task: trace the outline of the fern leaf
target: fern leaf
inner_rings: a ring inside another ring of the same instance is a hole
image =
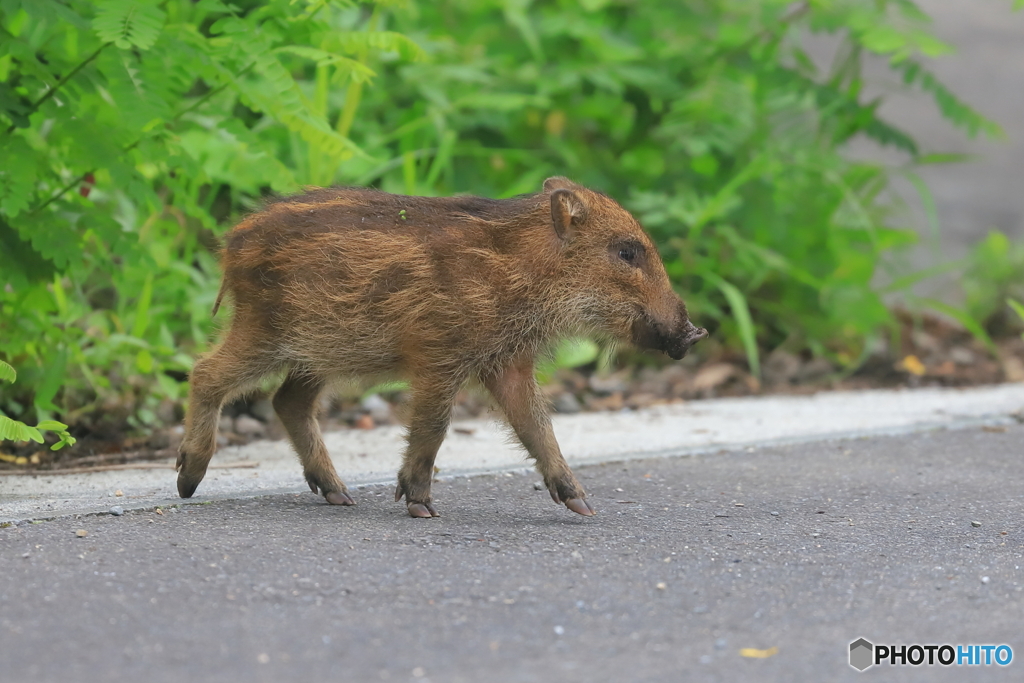
[[[379,50],[397,53],[401,59],[408,61],[423,61],[426,57],[426,53],[415,41],[400,33],[388,31],[347,31],[334,33],[326,40],[325,48],[353,54],[369,50]]]
[[[5,144],[0,144],[0,158],[5,159],[0,169],[0,213],[10,218],[14,218],[27,209],[34,194],[36,177],[36,152],[20,137],[8,138]]]
[[[997,138],[1003,135],[1001,127],[960,100],[933,75],[918,62],[910,59],[893,66],[902,72],[904,84],[915,85],[931,95],[944,117],[956,126],[964,130],[972,137],[981,132],[992,138]]]
[[[43,438],[38,429],[28,426],[21,422],[13,420],[3,415],[0,415],[0,440],[25,441],[34,441],[38,443],[43,443]]]
[[[0,361],[0,381],[12,382],[16,381],[16,370],[9,364],[3,361]]]
[[[110,43],[121,49],[136,47],[143,50],[150,48],[156,41],[163,26],[166,14],[158,8],[153,0],[107,0],[100,5],[97,14],[92,23],[93,29],[101,40]]]
[[[312,114],[304,102],[297,84],[273,53],[257,56],[254,71],[263,78],[259,80],[230,76],[239,92],[246,99],[249,106],[269,115],[313,145],[319,147],[327,153],[340,158],[353,154],[365,158],[370,157],[349,139],[333,130],[325,120]]]
[[[301,46],[285,46],[275,50],[275,53],[289,53],[315,61],[319,65],[328,65],[337,67],[339,76],[350,76],[354,82],[366,82],[373,78],[376,74],[371,68],[357,60],[316,48]]]

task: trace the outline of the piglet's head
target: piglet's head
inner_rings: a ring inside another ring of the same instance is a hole
[[[707,330],[696,326],[690,321],[685,304],[673,290],[660,257],[652,241],[635,218],[612,199],[560,177],[545,180],[544,193],[550,198],[551,224],[560,251],[562,295],[558,298],[566,301],[568,317],[579,321],[579,327],[606,333],[644,349],[662,351],[674,359],[682,359],[692,345],[707,336]]]

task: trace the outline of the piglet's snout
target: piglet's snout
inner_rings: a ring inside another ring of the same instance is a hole
[[[666,351],[670,357],[676,360],[682,359],[693,345],[699,341],[707,337],[708,333],[706,329],[694,326],[689,320],[686,320],[677,332],[670,338],[670,342],[667,346]]]

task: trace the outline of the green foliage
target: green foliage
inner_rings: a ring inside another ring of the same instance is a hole
[[[41,431],[54,431],[60,440],[51,446],[51,450],[58,450],[63,447],[73,445],[76,439],[67,432],[67,425],[53,420],[45,420],[32,427],[20,421],[14,420],[0,412],[0,441],[7,440],[16,441],[32,441],[43,444],[44,440]],[[14,367],[0,360],[0,381],[14,382],[17,376]]]
[[[362,104],[365,140],[384,139],[395,152],[391,160],[358,179],[408,193],[472,192],[499,196],[534,190],[546,174],[565,174],[625,201],[658,240],[669,272],[699,323],[710,326],[713,337],[743,350],[756,374],[759,348],[807,348],[848,366],[862,357],[869,338],[893,322],[876,286],[903,276],[888,256],[916,240],[916,232],[889,223],[884,195],[889,177],[884,168],[845,160],[842,145],[859,134],[918,157],[912,136],[877,117],[879,101],[863,101],[861,63],[864,54],[883,55],[906,85],[931,96],[944,116],[969,134],[998,132],[996,126],[962,103],[925,70],[920,60],[949,50],[929,33],[926,18],[911,1],[798,3],[787,0],[672,2],[475,2],[419,3],[416,14],[396,14],[394,26],[422,43],[432,59],[386,71]],[[838,34],[842,42],[830,68],[822,71],[800,45],[807,31]]]
[[[1013,299],[1008,299],[1007,303],[1015,313],[1020,320],[1024,322],[1024,304],[1022,304],[1018,301]],[[1024,334],[1022,334],[1022,338],[1024,338]]]
[[[207,345],[212,329],[210,311],[220,278],[215,256],[217,237],[239,212],[251,208],[267,192],[292,192],[307,184],[333,182],[342,163],[367,156],[336,124],[340,85],[362,84],[375,75],[367,61],[389,64],[423,57],[421,49],[404,35],[368,29],[378,19],[353,2],[240,2],[176,0],[0,0],[0,355],[19,369],[23,382],[0,393],[0,405],[13,414],[62,415],[69,421],[116,425],[127,416],[137,424],[153,423],[160,401],[181,401],[192,356]],[[349,101],[349,126],[357,103]]]
[[[976,320],[981,321],[990,331],[1001,332],[1011,324],[1008,299],[1024,300],[1024,245],[1011,243],[1004,233],[992,230],[971,252],[962,280],[967,312]]]
[[[92,22],[92,26],[100,40],[105,43],[112,43],[118,48],[127,50],[134,46],[144,50],[151,48],[158,38],[166,16],[156,5],[156,0],[106,0],[98,4],[96,15]]]
[[[538,379],[542,384],[550,381],[557,370],[577,368],[595,362],[601,354],[601,348],[592,340],[585,338],[571,338],[563,340],[556,345],[551,356],[538,363],[537,370]]]
[[[885,284],[887,257],[915,234],[887,222],[884,168],[844,160],[841,146],[859,134],[918,156],[913,137],[877,117],[879,101],[863,101],[860,67],[864,53],[884,56],[905,84],[931,96],[943,114],[970,134],[995,132],[994,126],[957,99],[922,67],[922,59],[948,50],[930,34],[924,16],[910,0],[819,0],[795,5],[788,0],[693,0],[689,2],[606,0],[449,0],[363,4],[340,0],[0,0],[0,354],[18,368],[23,382],[0,393],[0,405],[11,414],[98,424],[130,417],[137,424],[153,423],[160,402],[183,400],[182,379],[214,330],[210,312],[219,282],[215,251],[220,233],[267,194],[293,192],[305,185],[368,184],[411,194],[472,193],[499,197],[538,190],[545,175],[564,174],[619,198],[640,217],[659,242],[671,277],[698,320],[723,342],[745,352],[756,373],[759,350],[787,344],[851,363],[891,319],[875,284]],[[830,69],[821,70],[800,45],[808,31],[837,34],[843,42]]]

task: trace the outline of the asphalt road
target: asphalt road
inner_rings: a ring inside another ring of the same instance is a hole
[[[535,476],[507,475],[462,478],[436,484],[435,499],[443,517],[427,521],[410,519],[385,486],[356,490],[356,508],[329,507],[310,493],[107,515],[67,518],[0,529],[0,679],[6,681],[165,681],[642,681],[1021,680],[1024,669],[1024,529],[1024,426],[1001,432],[974,428],[592,466],[577,470],[600,514],[581,518],[551,503],[546,492],[534,490]],[[858,637],[889,644],[1010,644],[1016,657],[1008,667],[875,667],[859,674],[847,665],[848,644]],[[744,657],[744,647],[772,656]]]

